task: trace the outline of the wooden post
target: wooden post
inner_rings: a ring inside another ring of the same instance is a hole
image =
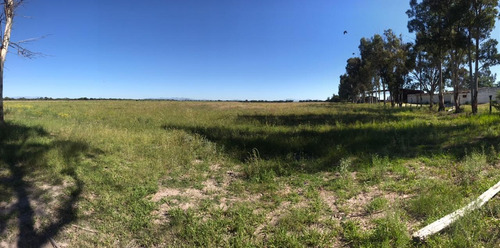
[[[464,215],[469,212],[479,208],[483,205],[500,191],[500,181],[481,195],[474,201],[470,203],[466,206],[432,223],[416,232],[412,235],[413,239],[417,241],[423,241],[429,236],[438,232],[445,228]]]
[[[490,102],[489,107],[489,112],[491,115],[492,111],[492,95],[489,95],[489,104]]]

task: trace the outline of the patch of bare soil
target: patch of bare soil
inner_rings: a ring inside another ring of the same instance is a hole
[[[212,164],[211,166],[210,164],[210,168],[209,166],[210,171],[214,172],[219,171],[220,168],[220,164]]]
[[[192,208],[201,200],[207,198],[203,191],[196,189],[190,188],[183,190],[172,188],[161,188],[158,192],[154,194],[151,200],[154,202],[157,202],[163,199],[169,200],[165,203],[161,204],[160,209],[154,213],[160,216],[160,220],[165,220],[166,214],[168,211],[175,207],[185,210]],[[171,197],[178,197],[173,199]],[[178,198],[182,200],[176,199]]]
[[[420,179],[421,178],[436,180],[439,180],[439,175],[443,174],[438,172],[439,168],[430,167],[424,164],[424,163],[420,161],[416,161],[416,162],[407,163],[406,166],[412,174],[416,175],[416,178]]]
[[[194,165],[200,164],[204,161],[197,159],[193,160],[191,163]]]
[[[208,178],[202,182],[203,187],[201,190],[193,188],[180,189],[176,188],[160,187],[159,191],[152,196],[151,200],[154,202],[165,201],[160,206],[158,210],[152,213],[158,218],[154,221],[158,224],[169,222],[168,211],[175,208],[179,208],[185,211],[192,208],[197,208],[201,200],[210,200],[214,202],[212,207],[220,209],[224,211],[236,203],[247,202],[254,202],[261,198],[261,194],[251,195],[245,195],[245,198],[232,195],[227,191],[228,186],[233,182],[240,179],[242,173],[234,171],[227,171],[223,176],[222,182],[218,182],[213,178]],[[213,172],[220,170],[220,165],[212,165],[209,169]]]
[[[254,233],[255,236],[262,238],[266,238],[264,233],[261,231],[267,226],[275,226],[278,222],[281,216],[282,216],[287,212],[288,212],[291,205],[292,204],[289,201],[283,202],[275,209],[266,214],[265,219],[266,219],[265,223],[262,224],[257,227]]]
[[[319,195],[322,200],[328,207],[332,214],[334,218],[339,219],[340,219],[340,216],[339,211],[336,204],[336,199],[335,195],[331,192],[326,190],[320,189],[319,194]]]
[[[218,194],[216,193],[223,194],[227,194],[226,190],[222,187],[218,185],[216,181],[213,179],[208,179],[201,184],[205,187],[203,187],[203,192],[206,194],[212,194],[210,193]]]
[[[367,207],[376,197],[383,197],[388,201],[388,205],[393,205],[396,201],[405,199],[411,196],[404,194],[400,194],[393,192],[385,192],[374,186],[375,187],[370,187],[365,191],[351,198],[346,201],[345,205],[349,210],[345,217],[349,219],[358,221],[360,225],[363,230],[367,230],[373,228],[373,220],[378,219],[383,217],[387,214],[387,210],[383,210],[376,212],[368,212]]]
[[[258,238],[263,240],[267,239],[267,233],[266,229],[277,226],[282,218],[296,209],[306,209],[310,207],[311,201],[305,197],[300,200],[301,201],[295,202],[285,201],[280,203],[280,205],[268,212],[265,216],[265,221],[255,229],[254,234]],[[319,195],[322,200],[329,209],[327,213],[319,217],[319,221],[311,224],[307,227],[309,230],[313,230],[319,233],[324,234],[332,231],[330,227],[324,225],[325,222],[334,219],[339,219],[338,214],[339,212],[336,205],[336,197],[332,192],[320,189]],[[298,188],[292,188],[285,184],[277,193],[278,195],[283,196],[293,193],[300,195],[304,189]],[[341,247],[341,243],[340,240],[332,240],[331,247]]]
[[[0,202],[0,240],[1,238],[0,247],[19,247],[30,246],[34,244],[38,247],[52,247],[50,239],[40,235],[51,231],[46,229],[61,218],[62,204],[70,198],[64,193],[68,187],[72,187],[71,183],[65,182],[61,185],[52,185],[45,183],[39,183],[32,181],[26,181],[18,186],[12,188],[13,197],[9,200]],[[58,247],[67,247],[65,243],[58,243]],[[40,244],[42,242],[46,243]]]

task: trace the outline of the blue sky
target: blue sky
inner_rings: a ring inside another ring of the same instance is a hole
[[[126,0],[97,0],[79,1],[57,0],[28,0],[20,9],[16,17],[12,37],[13,41],[50,34],[45,38],[30,44],[28,48],[49,55],[35,60],[20,58],[14,53],[8,55],[6,63],[4,95],[11,97],[47,97],[162,98],[178,97],[213,100],[248,99],[276,100],[287,99],[325,99],[338,91],[339,76],[344,73],[346,61],[354,53],[358,54],[359,40],[391,28],[409,42],[414,36],[407,32],[407,17],[405,13],[409,6],[409,0],[354,0],[350,1],[330,0],[151,0],[136,1]],[[497,28],[492,36],[499,38],[500,34]]]

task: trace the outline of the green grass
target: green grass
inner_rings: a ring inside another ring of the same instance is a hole
[[[9,101],[5,103],[7,124],[0,129],[0,240],[22,246],[34,246],[48,242],[50,238],[73,247],[104,246],[202,246],[325,247],[346,245],[352,247],[410,247],[423,245],[414,243],[409,239],[412,232],[465,205],[499,180],[500,118],[499,113],[487,114],[487,106],[482,106],[480,115],[437,113],[424,108],[385,108],[380,105],[362,105],[319,103],[234,103],[212,102],[122,101]],[[495,198],[482,209],[469,215],[441,233],[430,238],[424,246],[458,247],[483,246],[499,246],[500,202]]]

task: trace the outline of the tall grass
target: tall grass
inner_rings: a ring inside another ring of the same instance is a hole
[[[361,105],[318,103],[245,103],[134,101],[8,101],[6,105],[8,126],[2,127],[1,138],[0,182],[12,176],[18,166],[24,168],[19,184],[27,190],[26,197],[33,197],[29,191],[41,186],[25,183],[34,181],[54,185],[71,185],[64,194],[73,196],[61,202],[73,205],[53,215],[68,217],[54,231],[32,242],[44,243],[50,237],[78,246],[183,246],[328,246],[337,245],[360,246],[413,246],[409,239],[409,232],[461,206],[499,179],[498,154],[500,142],[500,115],[435,113],[425,108],[385,108],[379,105]],[[431,238],[430,243],[439,246],[454,245],[464,232],[475,242],[486,245],[498,242],[498,238],[486,239],[487,233],[498,234],[498,202],[494,201],[489,208],[471,216],[465,223],[488,222],[477,229],[460,223],[440,236]],[[0,238],[8,238],[16,229],[16,215],[1,216]],[[16,198],[15,188],[0,183],[0,199],[6,204]],[[152,195],[166,188],[180,192],[159,201],[152,201]],[[77,230],[68,230],[71,224],[95,229],[98,234]],[[202,192],[202,199],[190,199],[188,192]],[[215,191],[203,191],[208,182],[215,182]],[[161,210],[165,203],[172,203],[171,209]],[[183,210],[182,202],[192,207]]]

